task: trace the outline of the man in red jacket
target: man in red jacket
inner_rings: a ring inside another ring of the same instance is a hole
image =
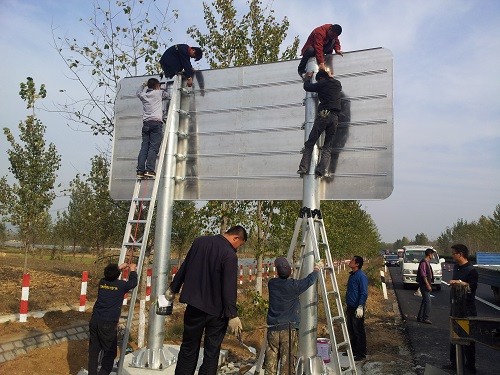
[[[334,50],[336,54],[343,55],[338,37],[342,32],[342,27],[337,24],[326,24],[313,29],[301,51],[302,58],[298,67],[298,72],[300,76],[304,78],[304,74],[306,73],[306,66],[309,59],[310,58],[315,56],[320,70],[325,70],[324,54],[331,54]]]

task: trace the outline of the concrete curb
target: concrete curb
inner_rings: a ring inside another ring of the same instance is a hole
[[[12,360],[21,355],[23,355],[35,349],[43,348],[69,341],[76,340],[84,340],[88,339],[88,323],[68,327],[52,332],[45,332],[27,336],[23,338],[16,339],[12,341],[6,342],[0,344],[0,363],[7,361]]]

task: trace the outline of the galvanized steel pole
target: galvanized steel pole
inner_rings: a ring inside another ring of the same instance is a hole
[[[299,329],[299,355],[304,360],[307,358],[315,357],[317,353],[316,340],[317,342],[317,286],[315,284],[300,296],[301,310],[301,319]],[[318,159],[318,148],[315,144],[308,173],[303,175],[303,201],[302,206],[310,208],[311,210],[320,208],[319,194],[318,193],[320,179],[315,177],[315,169]],[[317,102],[317,97],[316,93],[307,92],[305,102],[305,115],[304,140],[307,140],[312,128],[316,114]],[[310,240],[305,246],[304,257],[302,263],[300,278],[306,277],[309,273],[313,271],[315,261],[313,253],[312,243]],[[318,67],[315,57],[309,59],[307,66],[307,72],[318,72]],[[306,232],[304,227],[302,233]]]

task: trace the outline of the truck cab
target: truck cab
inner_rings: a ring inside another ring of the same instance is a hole
[[[434,252],[430,262],[433,271],[434,279],[432,284],[437,290],[441,290],[442,274],[442,265],[445,261],[444,258],[439,258],[437,251],[431,246],[426,246],[414,245],[412,246],[404,246],[402,256],[399,258],[400,262],[401,273],[403,281],[403,285],[405,289],[409,288],[412,285],[416,286],[418,284],[416,280],[417,272],[420,261],[425,257],[425,250],[429,248],[433,249]]]

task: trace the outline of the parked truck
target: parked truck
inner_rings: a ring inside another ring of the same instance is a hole
[[[493,292],[495,301],[500,303],[500,253],[486,252],[476,252],[476,264],[475,266],[478,272],[479,276],[479,282],[485,284],[490,285]]]

